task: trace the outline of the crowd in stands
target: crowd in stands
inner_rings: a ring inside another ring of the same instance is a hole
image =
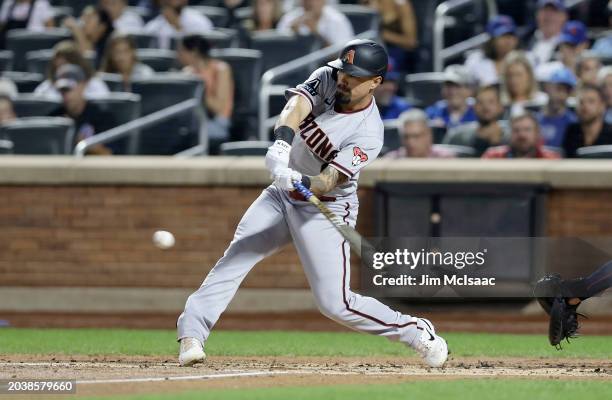
[[[354,24],[339,4],[357,4],[377,12],[380,36],[390,55],[390,68],[383,82],[374,93],[383,121],[397,131],[399,148],[387,148],[389,158],[413,157],[418,158],[480,157],[487,158],[552,158],[577,157],[581,147],[612,144],[612,30],[612,0],[583,0],[580,13],[570,10],[563,0],[528,0],[504,9],[510,2],[498,1],[501,13],[481,22],[488,39],[480,48],[472,49],[447,65],[432,88],[435,101],[425,101],[416,94],[409,97],[406,76],[418,72],[431,72],[433,66],[421,60],[425,38],[419,37],[427,23],[419,13],[422,0],[99,0],[84,1],[52,0],[2,0],[0,8],[0,49],[8,49],[9,33],[14,30],[42,32],[59,28],[69,33],[70,39],[56,42],[43,79],[32,91],[34,96],[55,101],[62,105],[47,115],[71,118],[75,124],[75,143],[114,127],[113,116],[92,102],[118,90],[131,93],[134,82],[152,78],[163,72],[171,71],[199,80],[204,88],[202,102],[210,148],[215,152],[223,141],[257,138],[252,120],[237,121],[236,96],[238,89],[234,67],[214,55],[215,42],[207,35],[217,32],[235,32],[231,47],[248,48],[253,37],[268,32],[307,38],[320,47],[345,44],[358,33]],[[0,123],[7,123],[19,118],[11,103],[21,92],[9,73],[0,78]],[[163,70],[138,57],[144,47],[170,52],[172,66]],[[122,154],[112,143],[90,149],[89,154]],[[594,26],[587,15],[607,15],[607,25]],[[523,16],[535,9],[532,20],[520,17],[520,25],[514,22],[518,11]],[[118,76],[118,88],[110,87],[106,75]],[[153,37],[155,42],[143,44],[142,37]],[[193,127],[194,136],[205,127]],[[224,10],[223,18],[211,11]]]

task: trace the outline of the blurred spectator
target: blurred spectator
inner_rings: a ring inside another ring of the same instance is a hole
[[[41,96],[59,100],[61,99],[61,93],[54,87],[56,72],[63,64],[76,64],[83,70],[87,78],[87,82],[84,94],[86,98],[92,98],[105,96],[110,92],[106,84],[100,79],[94,76],[94,71],[90,62],[83,57],[74,41],[63,41],[54,46],[54,54],[47,67],[47,79],[40,84],[34,91],[35,94]]]
[[[536,16],[537,30],[535,31],[533,41],[529,47],[530,51],[530,58],[533,62],[535,66],[548,62],[552,59],[554,52],[557,47],[563,28],[568,18],[567,10],[563,0],[538,0],[538,10]]]
[[[179,48],[179,58],[182,62],[186,62],[184,71],[195,75],[203,80],[205,87],[205,107],[209,118],[207,122],[208,135],[212,143],[211,147],[229,139],[229,131],[233,107],[234,83],[231,67],[223,61],[211,58],[209,54],[210,44],[205,38],[197,35],[190,35],[182,38]]]
[[[597,85],[597,79],[598,73],[602,66],[601,62],[598,55],[590,51],[584,51],[578,58],[576,68],[576,72],[580,85],[584,84]]]
[[[557,153],[546,149],[541,145],[540,130],[538,122],[534,116],[529,113],[525,112],[512,117],[510,122],[511,126],[511,135],[509,144],[490,148],[482,155],[482,158],[492,159],[507,158],[528,158],[557,159],[561,156]]]
[[[444,100],[440,100],[425,110],[430,120],[431,126],[449,129],[464,123],[476,121],[476,116],[473,106],[474,102],[471,97],[471,78],[466,68],[460,65],[449,65],[444,72],[444,83],[442,87],[442,96]]]
[[[484,46],[483,50],[478,50],[471,53],[466,60],[465,65],[473,79],[480,86],[486,86],[498,83],[503,67],[503,61],[508,54],[517,49],[518,41],[515,24],[511,17],[503,15],[498,15],[491,20],[487,25],[487,32],[490,38]]]
[[[502,79],[502,91],[501,96],[503,105],[509,109],[510,115],[514,112],[523,108],[527,105],[544,105],[547,101],[546,95],[538,90],[538,87],[534,72],[530,63],[524,53],[519,51],[516,51],[509,54],[506,58],[504,63]]]
[[[102,59],[107,41],[114,31],[113,23],[110,16],[105,10],[91,6],[87,6],[83,11],[79,22],[75,19],[71,17],[64,20],[64,25],[71,30],[81,53],[86,54],[93,51],[95,55],[94,60],[94,66],[98,68]]]
[[[605,119],[607,123],[612,124],[612,66],[606,66],[599,71],[598,78],[599,87],[601,88],[605,95],[607,104],[607,110],[606,114]]]
[[[577,116],[567,106],[567,102],[576,85],[576,79],[574,75],[568,68],[560,67],[551,74],[543,84],[544,89],[548,97],[548,103],[542,112],[538,113],[537,118],[540,125],[540,132],[545,145],[555,147],[561,147],[563,143],[566,130],[569,124],[577,122]]]
[[[159,44],[162,49],[166,49],[170,48],[172,38],[183,34],[204,33],[213,29],[213,24],[208,18],[197,11],[187,7],[188,0],[160,0],[160,15],[147,23],[144,28],[144,31],[157,36]]]
[[[277,28],[278,32],[293,33],[304,35],[311,34],[321,39],[324,46],[335,44],[344,44],[354,37],[354,32],[351,24],[347,17],[335,8],[326,5],[326,0],[302,0],[302,6],[286,13],[279,22]]]
[[[587,35],[587,28],[581,21],[568,21],[565,25],[559,41],[559,57],[561,62],[574,73],[576,73],[577,62],[579,57],[589,46],[589,41]]]
[[[476,115],[477,121],[460,125],[448,131],[443,140],[443,143],[448,144],[468,146],[474,148],[477,156],[481,156],[488,148],[508,143],[510,134],[508,125],[498,120],[503,112],[503,108],[498,89],[494,86],[486,86],[478,89],[476,96],[476,102],[474,108]]]
[[[58,69],[55,78],[55,87],[61,94],[63,103],[61,107],[51,113],[50,116],[60,116],[73,119],[75,123],[75,144],[92,136],[110,129],[113,125],[113,118],[112,114],[107,113],[86,99],[84,95],[87,83],[87,77],[85,72],[80,66],[73,64],[65,64]],[[112,154],[111,148],[101,144],[90,149],[88,154],[106,155]]]
[[[120,74],[123,79],[125,91],[131,91],[131,80],[148,78],[154,75],[154,70],[147,65],[138,62],[136,45],[134,41],[129,35],[116,33],[110,39],[107,45],[100,69],[103,72]]]
[[[576,150],[581,147],[599,145],[608,145],[612,144],[612,125],[606,123],[604,119],[606,111],[606,102],[604,94],[598,87],[588,84],[584,84],[578,91],[578,103],[577,108],[578,122],[568,126],[563,145],[565,151],[566,157],[576,157]]]
[[[17,118],[13,107],[13,103],[12,99],[8,96],[2,94],[0,97],[0,124],[11,122]]]
[[[12,99],[16,97],[18,93],[18,91],[17,87],[13,81],[9,79],[4,77],[0,77],[0,96],[4,96],[8,97]]]
[[[42,31],[47,27],[54,27],[54,14],[51,6],[47,0],[4,0],[0,9],[0,48],[5,48],[6,35],[9,30],[16,29],[26,29],[34,31]]]
[[[385,158],[393,159],[406,158],[449,158],[454,157],[454,153],[444,150],[442,150],[433,146],[433,135],[431,129],[428,124],[427,114],[423,111],[419,109],[413,109],[403,112],[398,119],[399,133],[402,145],[401,147],[386,154]]]
[[[401,113],[412,108],[412,106],[405,100],[401,97],[397,95],[399,85],[398,83],[402,76],[397,72],[393,71],[389,71],[386,75],[384,81],[375,89],[374,94],[377,106],[383,120],[394,119],[398,118]]]
[[[282,14],[282,7],[281,0],[254,0],[252,8],[253,12],[252,16],[244,21],[243,22],[243,26],[246,30],[251,32],[276,29],[277,25],[281,18]]]
[[[612,58],[612,32],[608,31],[606,35],[596,40],[592,47],[593,52],[601,57]],[[608,21],[608,26],[612,28],[612,1],[609,1],[607,9]]]
[[[223,0],[219,2],[218,6],[225,8],[228,12],[228,19],[227,23],[225,27],[231,28],[235,28],[240,22],[235,14],[236,10],[244,7],[253,6],[255,9],[255,4],[249,0]]]
[[[412,5],[410,0],[364,0],[363,3],[371,8],[375,9],[379,13],[381,22],[381,36],[386,46],[391,61],[399,71],[414,72],[415,56],[413,52],[418,47],[417,28],[417,23]]]
[[[116,30],[122,32],[132,32],[141,30],[144,27],[144,23],[141,16],[127,8],[128,4],[127,0],[99,0],[99,6],[107,12],[113,22],[113,25]]]

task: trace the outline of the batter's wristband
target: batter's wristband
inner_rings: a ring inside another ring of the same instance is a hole
[[[288,126],[280,126],[274,130],[274,136],[276,140],[282,140],[291,145],[294,137],[295,135],[295,131],[291,128]]]
[[[305,188],[310,189],[311,185],[311,181],[309,177],[305,175],[303,175],[301,181],[301,183]]]

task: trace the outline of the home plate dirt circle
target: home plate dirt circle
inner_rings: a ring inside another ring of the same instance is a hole
[[[186,368],[180,368],[174,359],[159,357],[126,357],[122,356],[72,357],[64,355],[48,356],[0,356],[0,375],[12,379],[73,379],[77,381],[77,393],[83,395],[110,394],[124,394],[214,388],[232,388],[315,385],[384,383],[428,379],[484,378],[498,376],[537,379],[550,379],[565,378],[607,380],[612,381],[612,363],[608,360],[551,359],[523,358],[461,358],[450,360],[444,369],[424,368],[417,358],[379,357],[358,358],[320,357],[209,357],[204,364]]]

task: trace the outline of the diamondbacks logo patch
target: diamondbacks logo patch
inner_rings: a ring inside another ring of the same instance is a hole
[[[354,147],[353,150],[353,154],[352,165],[355,166],[359,166],[362,162],[366,162],[368,159],[368,157],[366,153],[362,151],[359,147]]]
[[[314,97],[318,95],[318,89],[321,83],[320,79],[317,78],[312,80],[305,82],[304,87],[308,92],[310,95]]]
[[[344,63],[353,64],[354,62],[354,60],[355,50],[349,50],[342,58],[342,60]]]

